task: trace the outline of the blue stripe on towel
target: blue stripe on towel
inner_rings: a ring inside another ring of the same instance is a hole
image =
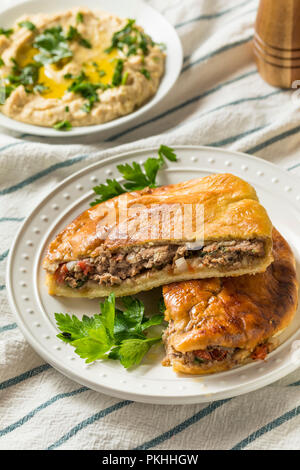
[[[0,262],[2,261],[8,256],[9,250],[7,250],[1,254],[0,255]]]
[[[275,143],[300,132],[300,126],[298,126],[294,128],[277,135],[269,139],[264,142],[253,147],[247,150],[247,153],[252,154],[254,154],[259,151]]]
[[[297,407],[282,415],[274,420],[251,434],[246,438],[241,441],[232,448],[232,450],[239,450],[243,449],[251,443],[263,435],[267,433],[280,426],[286,422],[294,418],[300,414],[300,406]]]
[[[52,450],[58,447],[64,443],[83,429],[89,425],[95,422],[111,413],[120,409],[134,402],[130,401],[125,401],[117,402],[117,403],[100,411],[86,419],[82,421],[75,426],[67,433],[54,443],[47,448],[47,450]]]
[[[22,188],[51,173],[55,171],[64,167],[67,167],[80,162],[88,158],[88,155],[83,155],[52,165],[47,168],[16,184],[0,191],[0,195],[8,194],[16,191]]]
[[[176,112],[181,109],[218,91],[224,87],[232,84],[250,76],[258,74],[256,70],[251,71],[243,74],[235,78],[221,83],[221,84],[198,95],[165,111],[157,116],[154,117],[135,126],[120,133],[114,135],[105,140],[108,142],[116,140],[117,139],[144,126],[170,115],[172,113]]]
[[[70,392],[63,393],[56,395],[50,399],[40,405],[36,408],[31,411],[23,417],[14,423],[1,430],[0,431],[0,437],[9,433],[13,431],[27,422],[35,416],[38,412],[43,410],[57,401],[61,399],[77,395],[90,389],[85,387],[81,387],[81,388],[74,390]]]
[[[10,324],[5,325],[2,327],[0,327],[0,333],[10,330],[17,328],[17,324],[16,323],[12,323]]]
[[[251,0],[245,0],[239,4],[225,10],[218,12],[210,14],[203,14],[193,18],[189,20],[187,20],[181,23],[177,23],[174,27],[177,29],[188,24],[200,21],[207,20],[211,20],[220,17],[238,9],[242,7],[251,3]]]
[[[0,391],[20,383],[37,375],[52,368],[49,364],[43,364],[35,368],[29,370],[15,377],[9,379],[0,383]]]
[[[178,425],[172,428],[168,431],[160,435],[153,439],[142,444],[133,450],[146,450],[152,448],[173,437],[199,421],[212,413],[218,408],[232,399],[227,399],[225,400],[221,400],[210,403],[209,405]]]

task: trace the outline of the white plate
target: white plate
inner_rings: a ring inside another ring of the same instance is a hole
[[[263,362],[255,362],[230,371],[203,377],[177,376],[171,368],[161,367],[160,362],[163,352],[161,345],[136,369],[127,372],[117,361],[97,362],[88,366],[74,352],[73,348],[56,338],[57,332],[53,312],[73,313],[80,316],[84,313],[95,314],[100,310],[98,300],[54,298],[48,295],[44,282],[45,276],[41,266],[46,246],[63,227],[89,206],[93,194],[91,187],[107,178],[118,178],[117,164],[121,162],[144,161],[151,155],[156,155],[156,149],[146,149],[113,157],[92,165],[65,180],[42,201],[23,224],[11,248],[8,262],[7,281],[9,300],[17,322],[29,343],[51,365],[72,379],[93,389],[110,395],[142,402],[169,404],[181,404],[211,401],[245,393],[268,384],[295,370],[300,364],[299,351],[292,350],[300,339],[300,312],[282,338],[283,344]],[[300,198],[299,181],[274,165],[254,157],[219,149],[200,147],[176,147],[178,162],[168,163],[168,167],[160,173],[159,184],[175,183],[217,172],[230,172],[242,177],[255,186],[262,203],[267,209],[274,224],[290,243],[299,265],[300,259]],[[153,297],[153,292],[143,295],[147,301]]]
[[[128,1],[120,0],[63,0],[51,0],[50,3],[37,0],[19,2],[16,6],[0,10],[0,26],[7,28],[13,25],[16,19],[24,14],[51,13],[63,11],[76,6],[83,6],[95,10],[103,10],[124,18],[134,18],[157,43],[165,43],[167,47],[166,52],[167,56],[165,73],[163,77],[157,92],[151,100],[136,111],[128,115],[103,124],[80,127],[75,127],[67,132],[60,132],[50,128],[27,124],[11,119],[0,112],[0,125],[11,130],[36,135],[54,137],[68,137],[92,134],[107,131],[128,123],[145,113],[162,100],[162,99],[170,90],[176,81],[181,69],[183,57],[182,47],[178,36],[172,25],[158,12],[140,0],[132,0]]]

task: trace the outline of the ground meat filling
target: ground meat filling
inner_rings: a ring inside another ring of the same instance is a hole
[[[265,360],[268,354],[272,348],[268,342],[263,343],[256,346],[252,352],[245,349],[235,348],[228,348],[220,346],[209,346],[205,349],[201,349],[183,353],[175,350],[169,341],[170,336],[176,333],[174,322],[170,320],[168,327],[164,332],[163,337],[163,341],[165,344],[167,355],[162,364],[167,366],[172,365],[174,360],[180,360],[185,365],[189,367],[197,366],[201,365],[201,368],[208,369],[218,363],[223,362],[233,367],[234,366],[245,361],[245,359],[250,358],[253,360]]]
[[[247,266],[265,254],[264,241],[257,239],[252,240],[212,242],[208,243],[200,249],[192,250],[185,245],[151,245],[140,247],[131,247],[129,251],[121,251],[112,252],[108,250],[104,250],[99,256],[61,264],[56,272],[56,278],[58,282],[67,284],[70,288],[80,288],[89,280],[101,285],[118,285],[128,278],[132,278],[147,271],[156,270],[160,270],[168,266],[177,268],[176,260],[183,259],[197,258],[200,266],[221,268],[237,269],[244,266]]]
[[[213,347],[209,347],[204,350],[196,350],[191,352],[181,353],[177,351],[173,350],[171,354],[169,354],[169,359],[175,359],[175,358],[179,359],[186,365],[192,366],[201,364],[205,365],[210,366],[217,362],[230,361],[236,351],[234,348]]]

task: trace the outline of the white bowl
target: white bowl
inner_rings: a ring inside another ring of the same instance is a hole
[[[37,126],[25,123],[9,118],[0,112],[0,126],[22,133],[51,137],[68,137],[92,134],[107,131],[128,123],[139,117],[160,102],[173,86],[180,72],[182,65],[183,55],[181,43],[175,30],[160,13],[139,0],[132,0],[128,1],[120,0],[65,0],[62,2],[59,0],[53,0],[49,3],[38,0],[24,1],[12,7],[0,10],[0,26],[7,28],[13,25],[16,19],[24,14],[49,13],[64,11],[76,6],[88,7],[93,10],[103,10],[124,18],[134,18],[156,42],[166,44],[167,50],[166,69],[160,85],[157,92],[151,100],[133,113],[103,124],[79,127],[75,127],[67,132],[58,131],[52,128]]]

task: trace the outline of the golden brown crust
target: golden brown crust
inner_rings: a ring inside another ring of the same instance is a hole
[[[160,281],[155,273],[146,279],[142,276],[137,276],[133,283],[125,281],[119,289],[116,285],[116,295],[128,295],[141,290],[145,290],[177,280],[190,279],[261,272],[272,262],[272,242],[271,237],[272,225],[264,208],[260,205],[255,191],[251,185],[236,176],[229,174],[217,174],[203,178],[172,185],[129,193],[97,205],[84,212],[64,229],[49,246],[43,265],[48,272],[52,274],[60,263],[96,256],[104,249],[114,251],[121,248],[142,245],[146,243],[170,243],[195,241],[199,236],[196,229],[195,212],[196,205],[201,204],[204,208],[204,242],[227,240],[242,240],[258,238],[265,242],[266,254],[258,260],[256,264],[234,271],[206,269],[202,266],[176,277],[174,272],[161,272]],[[107,295],[111,291],[110,287],[90,285],[74,294],[72,289],[56,285],[53,275],[49,274],[48,281],[50,293],[59,295],[96,297]],[[194,210],[192,218],[193,224],[190,228],[184,223],[184,219],[169,211],[171,218],[168,226],[173,228],[168,237],[164,232],[166,224],[162,215],[167,207],[181,207],[189,203]],[[137,205],[143,205],[143,223],[137,227]],[[128,215],[124,218],[124,214],[119,211],[126,198]],[[119,216],[123,216],[123,223],[114,222]],[[149,227],[155,227],[156,231],[149,236]],[[177,238],[183,226],[184,234]],[[123,229],[126,225],[127,234]]]
[[[166,319],[174,322],[175,333],[170,335],[167,344],[182,353],[198,350],[203,350],[209,347],[241,348],[250,352],[258,345],[262,343],[287,327],[293,319],[297,307],[298,293],[294,256],[288,244],[275,228],[273,231],[273,249],[274,261],[264,273],[234,277],[204,279],[171,284],[163,287],[163,293],[166,306]],[[188,373],[203,373],[203,365],[184,366],[181,361],[175,360],[173,364],[176,370]],[[231,364],[225,363],[216,363],[209,372],[214,372],[227,369]]]

